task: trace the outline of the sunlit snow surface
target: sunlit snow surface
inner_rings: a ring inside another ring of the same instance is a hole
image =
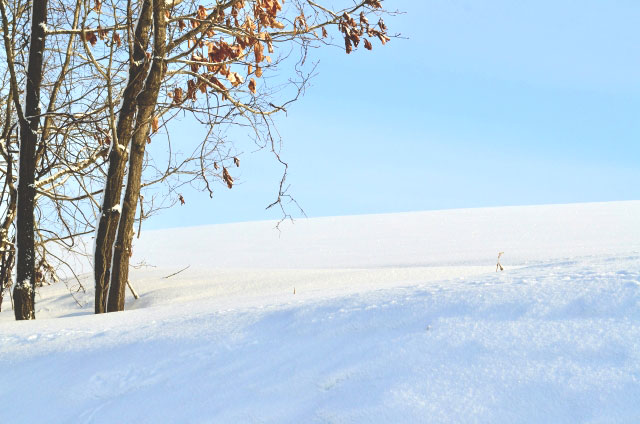
[[[62,283],[40,289],[37,299],[37,322],[14,322],[7,297],[0,320],[0,423],[229,422],[327,422],[640,423],[640,201],[590,204],[499,208],[314,219],[283,226],[280,235],[270,223],[251,223],[146,232],[134,245],[134,262],[151,265],[132,271],[132,282],[142,298],[127,298],[128,312],[91,316],[93,292],[75,294],[85,308],[79,308]],[[495,272],[497,252],[504,251],[505,272]]]

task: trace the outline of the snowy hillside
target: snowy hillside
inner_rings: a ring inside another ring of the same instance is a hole
[[[14,322],[8,297],[0,314],[0,395],[5,401],[0,410],[0,423],[134,423],[340,422],[621,423],[640,423],[640,201],[455,210],[301,220],[276,232],[273,221],[144,232],[135,245],[133,262],[144,265],[132,271],[132,283],[142,298],[127,298],[127,312],[94,316],[89,276],[82,276],[88,292],[75,294],[81,309],[62,284],[42,288],[37,298],[35,322]],[[495,272],[497,253],[503,251],[504,272]]]

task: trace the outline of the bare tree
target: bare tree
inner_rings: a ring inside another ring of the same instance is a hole
[[[17,190],[17,214],[16,232],[17,257],[16,284],[14,290],[15,316],[17,320],[35,319],[35,286],[36,282],[35,265],[34,217],[36,151],[40,121],[40,88],[42,80],[43,56],[45,41],[45,36],[47,5],[47,0],[34,0],[31,11],[31,37],[29,45],[29,56],[25,92],[24,113],[18,95],[18,88],[13,63],[9,62],[9,66],[11,74],[11,90],[15,108],[18,114],[20,131],[19,179]],[[7,61],[13,60],[12,54],[7,54]],[[3,5],[2,14],[4,23],[6,16]]]
[[[56,30],[63,26],[78,27],[83,2],[77,0],[74,5],[62,0],[49,0],[47,7],[47,21],[36,26],[43,33],[35,35],[39,42],[46,40],[46,45],[41,45],[42,59],[40,72],[38,108],[44,109],[30,115],[23,112],[22,99],[32,101],[27,94],[32,91],[35,80],[29,78],[29,67],[25,66],[32,36],[25,28],[32,15],[31,2],[16,0],[1,3],[3,47],[0,54],[5,60],[0,67],[4,84],[0,91],[0,110],[2,116],[0,138],[0,278],[4,290],[9,288],[14,267],[16,227],[15,220],[18,205],[17,170],[20,149],[29,144],[21,139],[23,135],[32,137],[35,144],[29,157],[33,158],[33,183],[24,186],[32,189],[31,226],[20,226],[20,230],[33,232],[33,266],[29,282],[30,290],[46,281],[56,281],[64,265],[71,274],[74,269],[59,256],[61,251],[70,250],[79,251],[78,237],[93,232],[98,204],[94,198],[103,188],[104,137],[99,125],[105,116],[104,85],[92,75],[88,60],[77,53],[78,33]],[[37,120],[40,124],[31,132],[21,131],[21,123],[26,119],[30,125]]]
[[[129,44],[131,51],[128,83],[124,90],[116,128],[109,156],[109,165],[101,208],[102,212],[100,218],[96,235],[94,260],[95,296],[95,313],[101,313],[106,311],[113,247],[120,214],[120,201],[125,170],[128,157],[128,145],[133,133],[133,125],[136,112],[136,100],[145,82],[145,78],[149,69],[149,62],[146,56],[146,50],[149,43],[152,20],[152,5],[151,0],[143,0],[133,38]]]

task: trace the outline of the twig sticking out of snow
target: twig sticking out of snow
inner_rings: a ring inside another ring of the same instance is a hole
[[[498,255],[497,259],[496,272],[497,272],[499,268],[501,272],[502,271],[504,270],[504,269],[502,265],[500,263],[500,259],[504,252],[499,252]]]
[[[190,267],[190,265],[188,265],[188,266],[176,272],[164,277],[163,278],[167,279],[178,274],[182,272]]]
[[[139,299],[139,296],[132,286],[129,281],[127,281],[127,285],[130,290],[132,294],[136,300]]]

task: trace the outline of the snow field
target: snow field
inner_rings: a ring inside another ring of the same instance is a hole
[[[4,311],[0,315],[0,396],[12,401],[0,410],[0,422],[58,422],[63,423],[156,422],[300,422],[623,423],[640,421],[640,201],[615,203],[452,211],[310,220],[279,237],[269,238],[264,222],[166,231],[165,237],[181,248],[172,253],[161,250],[162,230],[135,249],[136,255],[159,267],[135,270],[133,282],[142,297],[123,313],[95,316],[76,306],[61,284],[41,289],[37,321],[14,323]],[[496,253],[505,243],[505,272],[494,273]],[[78,297],[82,303],[93,298],[90,290]],[[428,243],[419,236],[433,227]],[[187,266],[191,267],[171,278],[162,278]],[[495,227],[485,224],[495,214]],[[217,247],[226,244],[228,255]]]

